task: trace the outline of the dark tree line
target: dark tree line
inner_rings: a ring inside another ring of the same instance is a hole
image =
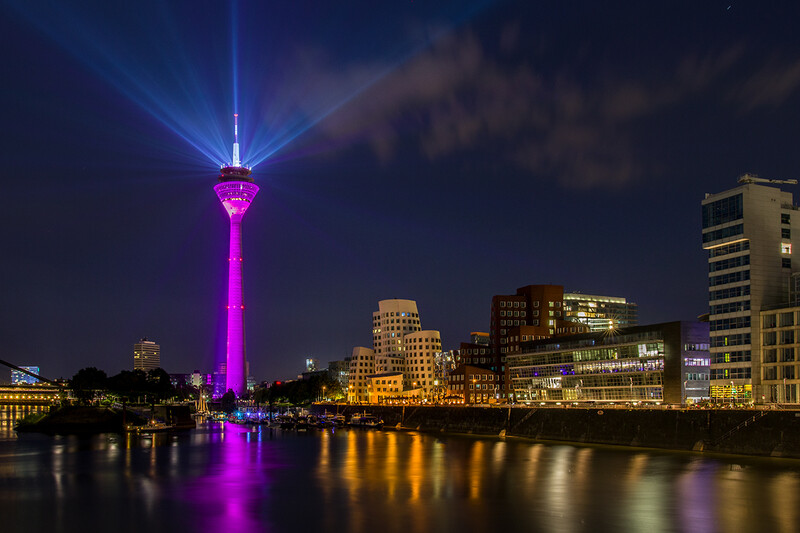
[[[324,398],[337,399],[345,396],[339,382],[326,376],[314,376],[309,379],[273,384],[268,388],[255,389],[253,399],[257,405],[290,404],[296,406],[306,405]]]
[[[79,370],[70,381],[70,386],[77,398],[83,402],[90,402],[98,393],[107,392],[130,399],[145,398],[151,401],[162,400],[176,396],[178,392],[171,384],[169,376],[163,369],[159,368],[146,372],[142,370],[122,371],[114,376],[108,377],[105,372],[94,367],[90,367]]]

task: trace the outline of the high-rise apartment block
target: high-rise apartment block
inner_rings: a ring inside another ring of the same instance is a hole
[[[606,331],[612,329],[624,328],[638,325],[638,305],[621,297],[592,295],[579,293],[564,293],[563,298],[564,309],[566,318],[589,326],[590,331]]]
[[[707,194],[702,203],[702,244],[708,255],[708,269],[711,375],[711,397],[718,401],[756,402],[769,401],[761,387],[766,366],[775,362],[761,359],[772,356],[772,349],[762,350],[760,314],[763,309],[788,303],[791,274],[800,266],[793,253],[793,237],[800,235],[800,213],[793,203],[792,194],[775,187],[758,184],[771,181],[745,175],[740,180],[741,186],[716,194]],[[793,366],[797,355],[792,355],[791,361],[783,361],[784,366]]]
[[[148,371],[161,367],[160,358],[160,345],[143,337],[138,343],[134,344],[134,370],[141,370]]]

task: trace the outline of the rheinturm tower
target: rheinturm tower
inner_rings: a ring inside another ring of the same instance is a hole
[[[226,389],[232,389],[238,398],[245,392],[247,375],[244,315],[243,280],[242,233],[241,226],[243,217],[259,190],[252,177],[250,169],[241,165],[238,140],[238,115],[234,115],[235,122],[232,164],[223,166],[219,178],[219,182],[214,189],[230,218],[230,231],[228,293],[226,308],[227,316],[226,373]]]

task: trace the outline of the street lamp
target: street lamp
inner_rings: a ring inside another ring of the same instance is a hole
[[[731,408],[733,408],[734,402],[735,387],[734,382],[733,380],[730,381],[731,385]]]
[[[324,403],[325,399],[325,394],[326,386],[323,385],[322,388],[322,400]]]
[[[630,392],[631,400],[631,404],[632,406],[634,401],[633,388],[633,379],[634,378],[630,377]]]

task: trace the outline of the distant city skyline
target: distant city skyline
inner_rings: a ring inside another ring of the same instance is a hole
[[[167,372],[212,371],[225,344],[226,258],[219,250],[228,237],[227,220],[208,184],[219,171],[219,152],[230,149],[230,114],[239,113],[242,163],[255,165],[252,175],[260,189],[258,208],[249,213],[243,254],[247,259],[247,351],[251,374],[261,381],[298,375],[306,358],[341,361],[356,346],[371,346],[369,314],[378,300],[414,299],[446,349],[454,349],[474,331],[489,331],[491,297],[530,284],[559,284],[567,291],[623,297],[638,304],[639,325],[691,319],[708,312],[707,259],[700,241],[700,202],[705,194],[731,189],[746,171],[768,178],[799,177],[800,155],[793,144],[800,135],[800,45],[795,26],[800,10],[795,2],[696,2],[600,4],[582,1],[543,4],[521,1],[283,4],[239,3],[238,18],[231,20],[230,3],[142,2],[124,8],[95,0],[80,4],[9,0],[0,9],[5,68],[15,76],[4,88],[7,104],[0,120],[9,201],[2,212],[0,277],[8,282],[1,322],[9,362],[37,362],[48,377],[67,377],[90,365],[114,374],[130,367],[130,342],[144,331],[164,347]]]

